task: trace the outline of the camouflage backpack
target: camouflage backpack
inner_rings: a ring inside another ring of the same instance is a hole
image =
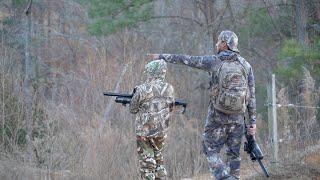
[[[214,94],[214,100],[213,102],[215,109],[219,110],[227,114],[240,114],[245,113],[246,107],[247,98],[249,97],[248,85],[246,68],[244,66],[239,60],[236,56],[229,60],[223,60],[220,65],[216,73],[216,77],[217,81],[213,88]]]

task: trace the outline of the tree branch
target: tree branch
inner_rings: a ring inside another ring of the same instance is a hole
[[[217,30],[220,26],[222,21],[223,23],[223,20],[226,20],[226,16],[225,18],[224,16],[228,7],[228,5],[226,5],[222,12],[217,15],[217,17],[220,17],[219,21],[220,20],[218,23],[218,27],[216,28]],[[211,22],[207,25],[209,29],[212,25],[213,27],[216,23],[216,20],[219,18],[215,19],[213,19],[215,20]]]
[[[227,7],[225,8],[229,7],[228,8],[230,12],[230,15],[234,23],[235,21],[235,19],[231,5],[230,0],[227,0],[226,5],[227,3]]]
[[[31,13],[31,9],[33,1],[34,0],[29,0],[29,2],[25,11],[25,13],[27,16]]]
[[[203,25],[203,23],[199,21],[192,18],[180,16],[154,16],[150,18],[157,19],[162,19],[160,18],[165,19],[171,19],[169,18],[174,19],[180,19],[195,23],[199,25],[201,28]]]
[[[280,38],[283,38],[284,36],[279,28],[275,23],[273,18],[268,7],[268,5],[266,1],[264,0],[262,0],[264,4],[267,11],[269,17],[273,26],[274,26],[274,28],[279,34]]]

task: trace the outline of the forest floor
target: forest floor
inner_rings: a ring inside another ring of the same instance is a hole
[[[269,169],[270,174],[270,178],[266,178],[262,173],[260,167],[257,162],[252,163],[251,161],[243,161],[241,169],[241,179],[246,180],[320,180],[320,153],[311,154],[302,159],[294,164],[291,163],[290,165],[280,164],[275,168],[271,168],[270,164],[265,164]],[[48,172],[47,170],[43,170],[34,168],[30,168],[21,164],[14,163],[9,161],[0,161],[0,180],[23,179],[31,179],[35,180],[50,179],[54,180],[67,179],[101,179],[98,177],[81,177],[73,175],[71,171],[66,171]],[[213,180],[210,174],[206,174],[191,178],[185,178],[181,180]]]
[[[241,169],[241,179],[246,180],[320,180],[320,154],[313,154],[308,156],[297,163],[288,165],[280,164],[275,168],[269,169],[270,177],[266,178],[262,172],[257,162],[254,163],[250,162],[244,162]],[[209,174],[205,174],[203,175],[191,178],[186,178],[181,180],[210,180],[215,179]],[[267,164],[268,168],[271,165]]]

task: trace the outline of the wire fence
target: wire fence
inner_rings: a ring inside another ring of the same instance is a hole
[[[278,143],[279,141],[279,159],[278,163],[283,164],[303,164],[310,167],[310,168],[314,168],[320,172],[320,168],[319,164],[320,160],[320,143],[319,139],[320,135],[319,122],[317,116],[318,107],[310,106],[309,108],[296,106],[295,109],[290,109],[293,107],[289,107],[279,108],[277,111],[282,115],[288,113],[290,119],[283,118],[278,121],[279,127],[282,125],[278,132],[279,132]]]
[[[267,146],[267,152],[271,167],[273,167],[274,173],[279,179],[283,179],[300,176],[298,179],[320,179],[320,121],[319,114],[320,110],[319,101],[319,90],[316,86],[314,81],[310,74],[305,72],[303,75],[303,79],[297,83],[295,87],[283,86],[284,83],[279,80],[274,83],[278,85],[276,92],[276,103],[274,104],[276,108],[277,130],[278,157],[277,161],[273,162],[271,157],[275,151],[272,150],[273,146],[269,139]],[[269,102],[267,106],[273,106]]]

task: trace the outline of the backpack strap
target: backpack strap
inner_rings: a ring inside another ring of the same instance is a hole
[[[244,64],[243,65],[243,61],[242,63],[241,61],[238,56],[237,56],[235,60],[239,62],[243,68],[245,72],[245,77],[247,81],[248,79],[248,73],[246,68]]]

